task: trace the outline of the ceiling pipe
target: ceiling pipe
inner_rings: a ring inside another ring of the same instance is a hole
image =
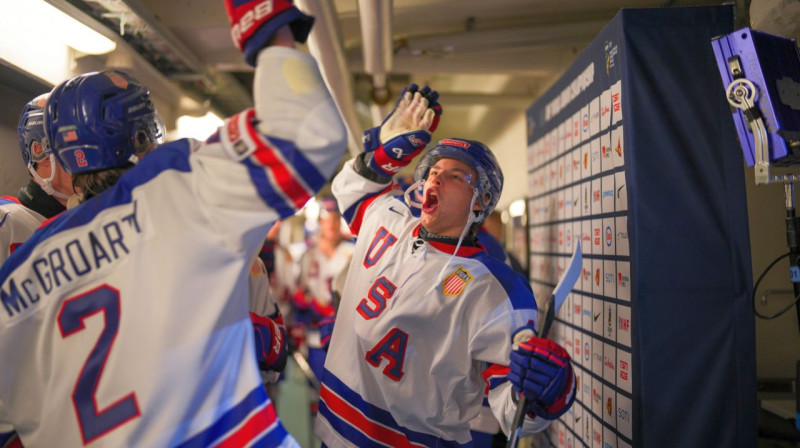
[[[363,131],[354,108],[355,96],[352,82],[352,75],[347,65],[336,19],[337,15],[332,3],[327,0],[296,0],[297,6],[306,13],[315,17],[315,23],[308,38],[307,44],[311,53],[319,63],[321,72],[348,129],[349,133],[349,147],[351,154],[355,155],[361,152],[361,140]]]
[[[379,104],[385,104],[390,100],[391,95],[388,89],[387,78],[388,74],[392,69],[393,50],[392,31],[392,0],[359,0],[359,16],[362,33],[362,38],[365,72],[373,77],[372,100]]]
[[[377,125],[389,111],[389,103],[393,95],[389,88],[388,81],[388,74],[392,71],[393,57],[392,18],[392,0],[359,0],[359,17],[362,35],[362,46],[365,72],[372,77],[372,86],[371,95],[372,103],[370,107],[373,123]]]

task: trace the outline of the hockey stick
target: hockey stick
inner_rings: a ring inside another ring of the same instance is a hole
[[[313,372],[308,362],[304,356],[298,351],[294,350],[292,353],[293,358],[303,374],[311,384],[315,390],[320,390],[320,384],[319,380]]]
[[[555,316],[565,301],[566,298],[573,288],[580,274],[582,267],[582,254],[580,243],[578,241],[567,268],[550,296],[545,304],[543,312],[543,318],[538,337],[546,338],[554,320]],[[527,404],[527,400],[525,396],[521,395],[517,404],[517,410],[513,421],[506,448],[513,448],[517,446],[525,416],[525,409]],[[515,346],[519,341],[515,341]]]

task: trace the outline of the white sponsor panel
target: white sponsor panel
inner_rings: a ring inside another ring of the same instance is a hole
[[[613,175],[608,175],[601,178],[601,208],[604,214],[615,211],[615,179]]]
[[[606,172],[612,170],[614,166],[613,163],[614,163],[611,154],[610,144],[611,140],[609,131],[600,135],[600,152],[601,166],[600,168],[602,172]]]
[[[631,354],[625,350],[619,349],[617,351],[617,379],[616,384],[618,388],[632,394],[632,373]]]
[[[595,139],[588,143],[581,145],[581,155],[580,159],[581,175],[581,179],[584,180],[588,179],[592,175],[591,166],[592,168],[591,159],[591,148],[595,143],[593,142],[598,141],[599,146],[599,140]]]
[[[626,181],[626,177],[624,171],[619,172],[615,173],[615,211],[624,211],[628,210],[627,189]]]
[[[603,295],[607,297],[616,297],[616,285],[615,272],[616,262],[613,260],[604,260],[603,263],[604,267],[603,282]]]
[[[591,181],[585,181],[580,184],[581,193],[582,213],[582,217],[586,218],[590,217],[592,213],[591,206],[592,206]]]
[[[616,374],[616,348],[610,344],[604,343],[603,358],[603,379],[611,384],[615,384]]]
[[[620,80],[613,84],[610,89],[611,93],[611,125],[616,124],[622,121],[623,117],[622,97],[621,92],[621,86],[622,82]]]
[[[602,341],[600,339],[592,337],[591,340],[591,348],[592,352],[591,357],[591,371],[597,375],[601,374],[603,367],[603,350],[604,346]]]
[[[631,299],[631,283],[630,262],[626,261],[619,261],[616,263],[617,271],[617,298],[629,302]]]
[[[591,149],[590,159],[591,167],[591,174],[594,175],[601,173],[602,169],[602,146],[601,142],[608,139],[608,133],[604,133],[599,136],[601,137],[595,139],[591,141],[590,149]]]
[[[630,255],[628,231],[627,224],[628,220],[627,216],[615,217],[615,232],[614,241],[616,254],[622,256],[628,256]]]
[[[603,448],[617,448],[617,436],[615,432],[611,429],[607,427],[604,427],[603,440]]]
[[[616,426],[616,397],[617,393],[616,390],[604,384],[603,389],[603,402],[602,417],[604,422],[614,427]],[[604,441],[606,440],[605,433],[604,435]]]
[[[602,243],[603,251],[603,255],[610,256],[616,255],[616,223],[614,218],[604,218],[602,221],[602,235],[603,239]]]
[[[624,138],[623,125],[620,125],[612,130],[611,135],[611,155],[613,162],[613,167],[619,167],[624,166],[624,159],[625,155],[624,146]]]
[[[599,259],[592,259],[592,293],[599,295],[603,295],[603,260]]]
[[[581,141],[581,111],[579,110],[573,114],[571,121],[572,129],[571,139],[571,144],[568,149],[574,146],[580,145]]]
[[[629,348],[631,347],[631,307],[623,305],[617,305],[617,342],[622,345]]]
[[[590,108],[588,104],[582,107],[580,114],[580,141],[587,141],[591,135],[590,122]]]
[[[621,394],[617,394],[617,425],[616,427],[620,434],[621,434],[631,441],[632,438],[632,422],[633,418],[632,413],[632,400]],[[629,446],[626,443],[625,446]]]
[[[604,334],[603,328],[604,322],[603,315],[605,307],[605,302],[600,299],[593,299],[593,304],[592,319],[593,319],[592,326],[592,332],[596,337],[600,337]],[[599,370],[592,369],[598,372]]]
[[[603,229],[602,225],[603,223],[602,219],[591,219],[591,230],[592,254],[597,255],[602,255],[603,253],[604,238]]]
[[[611,109],[612,105],[611,98],[611,90],[606,90],[601,93],[600,99],[600,131],[602,132],[608,129],[611,123]]]
[[[603,433],[604,429],[603,425],[601,421],[597,419],[593,419],[592,428],[592,435],[591,448],[603,448]],[[602,415],[598,413],[597,416]]]
[[[589,106],[589,132],[590,136],[595,136],[600,130],[600,97],[595,97],[590,101]]]
[[[616,341],[616,311],[617,305],[607,301],[604,305],[604,332],[603,336],[607,339],[611,341]],[[607,379],[608,381],[613,382],[614,375]]]

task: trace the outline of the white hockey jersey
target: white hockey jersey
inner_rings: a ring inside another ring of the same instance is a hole
[[[2,265],[14,249],[29,238],[45,219],[42,215],[22,205],[16,198],[8,196],[0,196],[0,265]]]
[[[313,244],[308,249],[303,255],[300,261],[299,289],[303,290],[315,317],[319,319],[335,314],[335,309],[332,300],[332,283],[337,274],[347,267],[353,254],[354,243],[343,239],[337,246],[331,257],[327,256]],[[310,348],[321,348],[319,331],[313,324],[306,332],[306,341]]]
[[[203,447],[210,446],[294,446],[278,420],[260,379],[255,359],[253,330],[248,313],[248,274],[251,260],[273,220],[291,215],[305,204],[332,174],[346,147],[346,131],[312,58],[297,50],[272,46],[259,54],[255,78],[256,111],[248,110],[228,119],[218,132],[203,143],[187,140],[172,142],[147,155],[106,192],[60,215],[21,246],[0,270],[0,402],[0,417],[8,418],[26,447],[79,446]]]
[[[391,187],[365,179],[355,171],[350,160],[333,181],[333,191],[353,232],[359,235],[345,284],[322,380],[321,399],[315,432],[330,448],[347,447],[425,446],[432,447],[470,446],[469,422],[479,413],[487,386],[491,408],[507,433],[516,409],[507,377],[512,331],[537,319],[536,305],[528,283],[503,263],[493,259],[480,247],[461,247],[451,261],[455,246],[419,238],[419,221]],[[550,421],[526,419],[523,431],[528,433],[544,429]]]

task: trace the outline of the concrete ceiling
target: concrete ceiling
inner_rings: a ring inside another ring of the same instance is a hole
[[[445,112],[436,138],[457,136],[485,141],[497,153],[506,174],[506,192],[501,200],[501,206],[526,194],[526,166],[522,163],[525,145],[524,110],[553,83],[621,7],[641,8],[725,3],[712,0],[352,0],[294,0],[302,8],[317,11],[317,25],[314,30],[323,56],[338,52],[340,64],[337,101],[352,129],[353,140],[382,113],[372,99],[374,75],[365,69],[361,16],[370,8],[389,5],[377,28],[389,36],[385,54],[387,85],[394,98],[408,82],[430,85],[440,92]],[[249,105],[252,69],[243,63],[241,55],[232,44],[223,2],[219,0],[67,0],[95,16],[102,14],[107,25],[119,27],[123,21],[129,30],[128,39],[135,47],[154,54],[162,66],[154,64],[169,78],[223,115],[229,115]],[[136,14],[137,19],[115,17],[108,11],[121,5]],[[322,61],[327,77],[337,58]],[[746,11],[750,1],[739,0],[736,9]],[[315,49],[303,46],[313,54]]]

